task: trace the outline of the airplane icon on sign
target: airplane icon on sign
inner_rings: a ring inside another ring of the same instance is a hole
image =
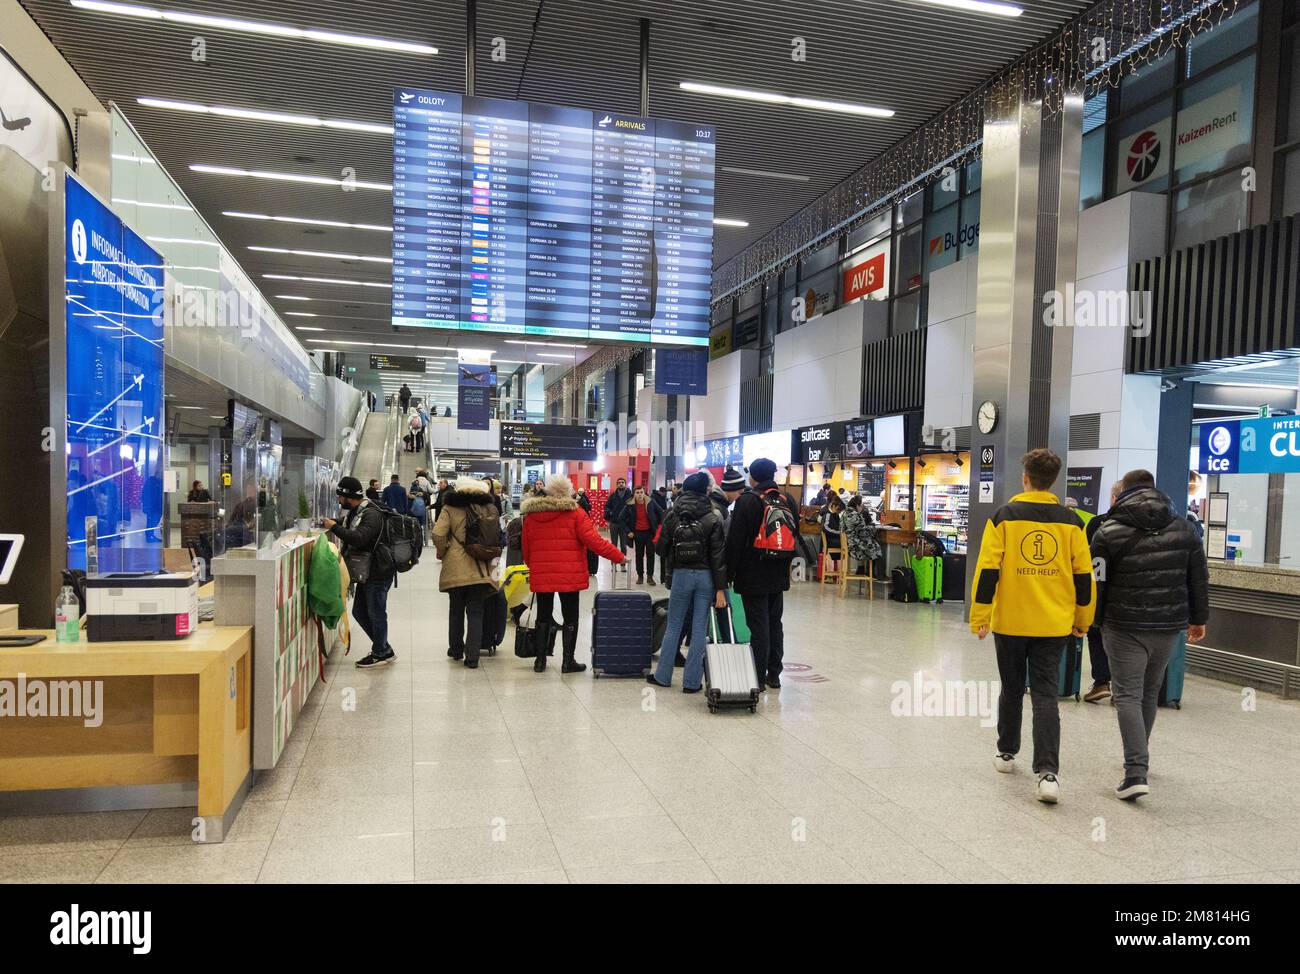
[[[4,130],[11,131],[21,131],[31,124],[31,117],[13,119],[9,119],[0,108],[0,123],[2,123]]]
[[[605,127],[611,123],[612,119],[610,115],[606,115],[601,119],[597,123],[599,127]]]
[[[414,95],[413,93],[403,92],[399,92],[399,97],[403,103],[409,103],[413,99]]]

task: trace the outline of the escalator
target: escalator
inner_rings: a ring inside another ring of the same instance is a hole
[[[353,467],[353,474],[366,486],[371,478],[380,480],[381,487],[388,482],[383,466],[388,444],[388,431],[391,425],[390,413],[383,411],[373,411],[368,413],[362,430],[356,458]]]

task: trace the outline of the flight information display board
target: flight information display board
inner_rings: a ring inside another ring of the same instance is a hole
[[[500,426],[500,456],[505,459],[552,460],[595,460],[597,456],[597,427],[593,425],[563,425],[501,421]]]
[[[417,89],[398,89],[395,94],[394,225],[392,315],[393,325],[680,345],[708,345],[716,137],[712,126]]]

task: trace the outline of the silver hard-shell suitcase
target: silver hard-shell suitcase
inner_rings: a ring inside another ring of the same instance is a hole
[[[711,611],[708,616],[711,639],[705,649],[705,695],[711,714],[721,709],[748,708],[752,714],[756,711],[760,691],[752,652],[749,644],[721,643],[717,641],[716,612]],[[727,615],[730,633],[736,632],[729,605]]]

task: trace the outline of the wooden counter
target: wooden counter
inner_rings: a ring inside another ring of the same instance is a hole
[[[183,799],[159,803],[165,805],[196,804],[205,826],[195,841],[222,841],[251,782],[250,686],[253,642],[251,627],[202,625],[185,640],[61,644],[49,632],[45,641],[32,647],[0,649],[0,680],[23,708],[21,716],[4,716],[0,744],[0,808],[27,808],[20,793],[34,793],[61,808],[155,807],[147,795],[166,791]],[[34,716],[25,703],[35,681],[102,681],[98,722],[83,715]],[[16,692],[20,677],[29,693],[21,698]],[[97,795],[84,789],[114,789]]]

